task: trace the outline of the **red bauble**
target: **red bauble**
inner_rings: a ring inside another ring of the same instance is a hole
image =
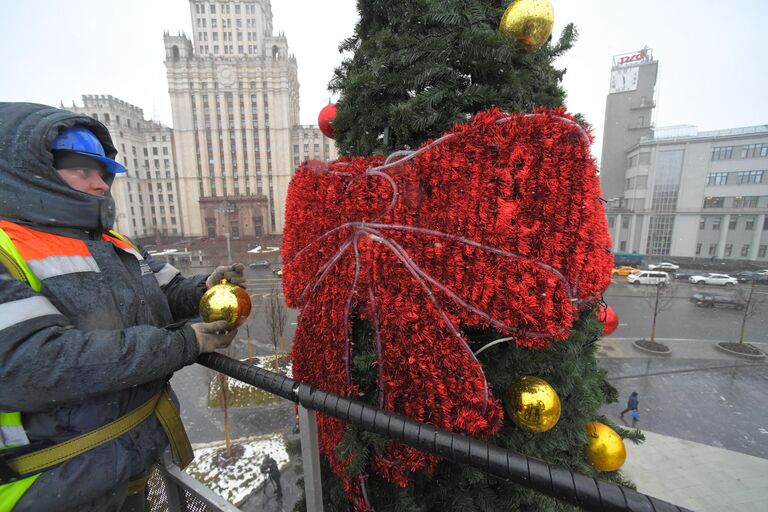
[[[335,138],[336,133],[330,123],[333,121],[336,115],[336,105],[331,102],[320,111],[318,118],[318,124],[321,131],[326,137]]]
[[[619,322],[618,316],[613,308],[612,308],[606,304],[600,304],[597,314],[597,318],[603,323],[604,327],[603,336],[609,336],[617,329]]]

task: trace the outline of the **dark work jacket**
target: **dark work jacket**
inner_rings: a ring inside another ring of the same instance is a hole
[[[0,266],[0,410],[19,411],[28,436],[35,447],[58,443],[93,430],[126,414],[160,392],[173,372],[196,361],[199,350],[193,330],[187,324],[173,323],[194,316],[204,288],[204,275],[185,279],[167,263],[151,259],[144,251],[142,259],[101,239],[102,229],[110,228],[109,215],[94,219],[104,204],[86,197],[78,220],[78,195],[72,193],[63,205],[56,205],[60,188],[48,155],[36,154],[47,149],[26,138],[32,133],[48,133],[44,139],[49,141],[59,128],[79,123],[91,128],[95,120],[38,105],[0,103],[0,218],[38,230],[83,240],[95,263],[92,269],[43,279],[41,292],[36,293],[27,285],[14,279]],[[20,500],[14,510],[103,510],[120,501],[128,482],[143,475],[169,443],[159,423],[153,415],[136,428],[121,437],[44,472]],[[25,173],[54,184],[50,187],[23,187],[17,182]],[[109,153],[112,146],[105,129],[95,131]],[[19,304],[40,304],[19,316]],[[49,223],[45,221],[46,204],[56,215]],[[18,148],[30,147],[28,155]]]

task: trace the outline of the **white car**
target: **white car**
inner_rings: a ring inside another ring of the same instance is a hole
[[[696,275],[689,277],[689,282],[697,285],[701,284],[727,286],[734,286],[739,283],[737,279],[728,275],[724,274],[707,273],[707,274]]]
[[[627,276],[627,283],[635,285],[646,284],[650,285],[665,286],[669,283],[670,279],[667,273],[659,271],[655,271],[641,270],[643,271],[636,272]]]
[[[648,267],[649,270],[674,271],[679,270],[680,266],[669,262],[662,262],[658,264],[649,264]]]

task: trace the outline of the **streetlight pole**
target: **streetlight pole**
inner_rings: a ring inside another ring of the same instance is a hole
[[[227,245],[227,258],[228,264],[232,265],[231,242],[231,229],[230,214],[235,211],[234,205],[230,202],[225,200],[225,203],[220,211],[225,215],[226,221],[226,226],[227,230],[225,234]]]

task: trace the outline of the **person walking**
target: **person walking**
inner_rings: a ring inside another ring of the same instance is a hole
[[[627,403],[627,407],[620,413],[620,418],[623,419],[625,413],[629,412],[633,420],[633,428],[639,419],[638,404],[639,406],[638,393],[635,391],[633,391],[630,396]]]
[[[227,330],[226,322],[191,323],[204,292],[223,278],[242,285],[244,267],[240,264],[218,267],[212,274],[184,278],[172,265],[155,259],[124,236],[112,230],[116,206],[109,190],[116,175],[127,171],[115,158],[117,152],[106,127],[92,118],[48,106],[26,103],[0,103],[0,383],[0,512],[56,511],[143,511],[148,473],[170,443],[175,462],[184,467],[193,456],[168,382],[173,372],[195,362],[199,354],[229,346],[237,330]]]
[[[282,497],[282,492],[280,480],[281,474],[276,461],[267,453],[261,464],[260,469],[262,473],[268,476],[268,480],[272,482],[276,489],[276,495],[278,499]],[[265,481],[264,492],[266,492],[267,484]]]

